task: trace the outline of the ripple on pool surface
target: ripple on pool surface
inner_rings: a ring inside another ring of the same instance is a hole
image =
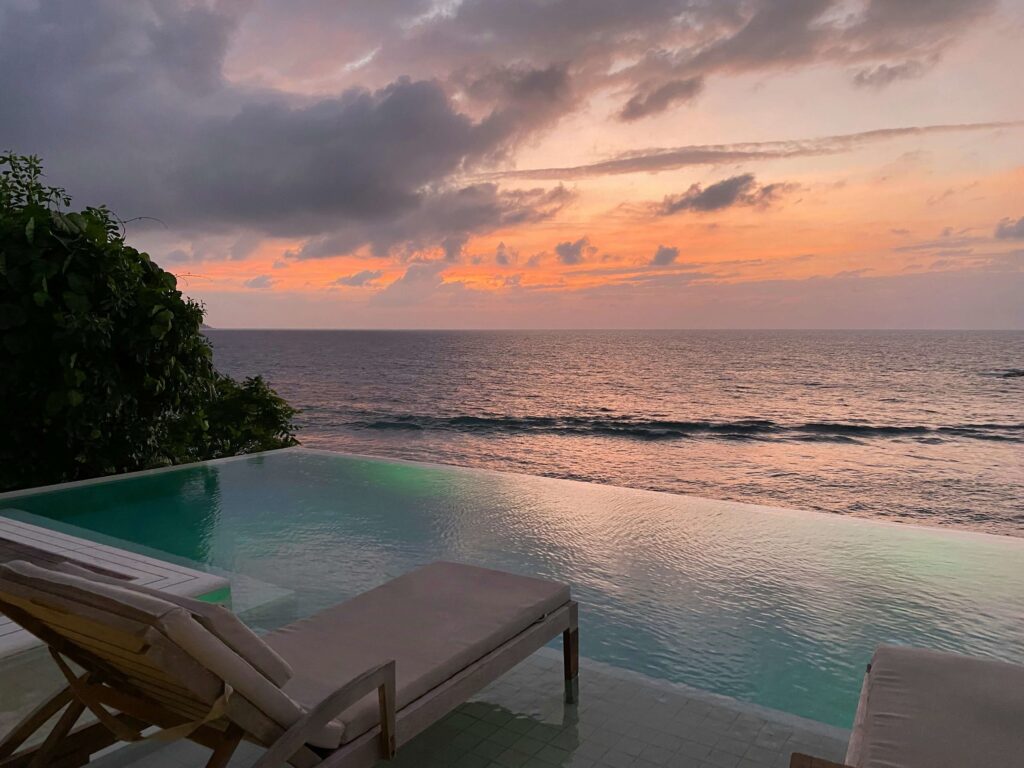
[[[915,644],[1024,662],[1024,640],[1018,631],[1024,610],[1024,544],[1016,539],[909,527],[551,479],[304,451],[282,452],[1,500],[0,506],[10,506],[294,590],[295,598],[278,617],[262,615],[260,623],[269,627],[349,597],[430,560],[451,559],[568,581],[581,604],[581,653],[604,662],[842,726],[850,725],[865,664],[878,642]]]

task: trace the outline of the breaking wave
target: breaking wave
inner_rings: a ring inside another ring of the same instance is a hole
[[[873,439],[904,438],[930,441],[958,438],[999,441],[1024,442],[1024,424],[969,424],[945,426],[911,425],[881,425],[847,422],[816,422],[785,424],[763,419],[746,419],[731,421],[667,420],[606,416],[597,417],[483,416],[462,415],[443,417],[405,414],[401,415],[376,415],[347,422],[346,426],[357,429],[422,431],[429,430],[484,434],[509,434],[532,433],[607,436],[649,440],[672,440],[702,438],[744,440],[788,440],[834,442],[859,442]]]

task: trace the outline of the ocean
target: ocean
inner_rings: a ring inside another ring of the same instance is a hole
[[[525,473],[714,498],[1024,536],[1024,332],[796,331],[209,331],[219,369],[234,376],[262,375],[298,409],[299,440],[308,447]]]

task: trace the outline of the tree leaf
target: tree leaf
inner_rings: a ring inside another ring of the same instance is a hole
[[[19,305],[11,303],[0,304],[0,330],[17,327],[25,323],[27,318],[25,311]]]
[[[65,304],[71,311],[77,314],[83,314],[89,311],[91,304],[89,300],[85,295],[77,293],[73,291],[64,291],[62,297]]]

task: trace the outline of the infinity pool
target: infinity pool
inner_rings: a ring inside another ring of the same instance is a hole
[[[916,644],[1024,662],[1024,541],[1003,537],[958,533],[560,480],[292,449],[278,452],[108,480],[44,492],[0,495],[0,508],[12,508],[271,584],[295,594],[260,613],[257,624],[268,629],[360,592],[423,563],[444,558],[569,581],[581,605],[581,653],[604,662],[841,726],[851,724],[864,666],[878,642]]]

